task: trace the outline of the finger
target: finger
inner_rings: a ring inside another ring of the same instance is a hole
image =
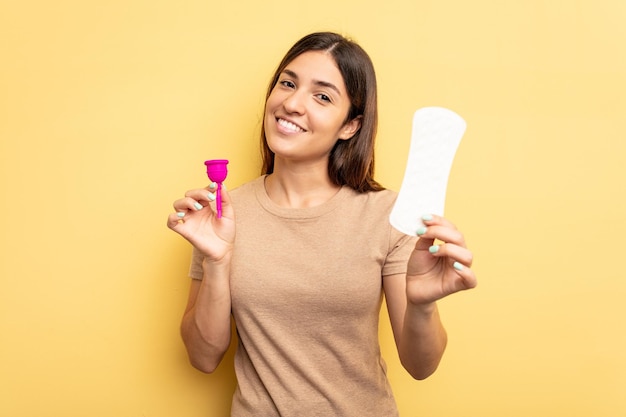
[[[427,226],[432,225],[440,225],[456,229],[456,226],[451,222],[447,219],[445,217],[433,214],[426,214],[421,217],[422,222]]]
[[[424,250],[429,249],[430,246],[434,244],[435,240],[456,245],[462,247],[466,247],[464,237],[462,233],[456,229],[440,225],[435,225],[433,226],[425,226],[418,229],[417,234],[419,238],[416,246],[416,250]]]
[[[447,244],[443,243],[430,246],[429,251],[433,256],[443,258],[449,258],[453,262],[458,262],[463,265],[467,267],[471,267],[473,260],[473,255],[471,251],[467,248],[452,244]]]
[[[454,243],[461,246],[465,246],[465,240],[463,234],[449,222],[443,222],[439,223],[431,223],[419,228],[417,231],[417,236],[430,239],[438,239],[445,242]]]
[[[198,211],[200,210],[209,204],[208,197],[203,200],[201,199],[195,199],[191,197],[185,197],[185,198],[177,200],[174,202],[173,206],[176,212],[194,211]]]
[[[215,194],[216,188],[210,185],[204,188],[191,190],[185,193],[185,198],[190,198],[198,202],[204,206],[208,205],[215,200]]]
[[[422,217],[422,221],[426,227],[432,230],[439,231],[448,230],[447,234],[453,238],[450,239],[457,240],[464,240],[463,235],[459,230],[456,225],[447,219],[441,216],[428,214]],[[441,227],[436,229],[433,229],[434,226]]]
[[[167,225],[170,229],[175,230],[175,229],[178,225],[184,221],[185,212],[177,212],[175,213],[171,213],[168,217],[167,221]]]
[[[472,269],[455,261],[454,268],[457,274],[461,279],[462,289],[469,289],[477,287],[477,278]]]
[[[204,188],[190,190],[185,193],[185,198],[176,201],[173,207],[177,210],[188,208],[190,210],[200,210],[204,207],[209,206],[211,202],[215,201],[216,197],[215,192],[218,184],[212,183],[210,185]]]

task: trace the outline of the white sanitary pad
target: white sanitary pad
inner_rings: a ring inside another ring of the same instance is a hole
[[[421,217],[426,214],[443,215],[447,183],[454,156],[466,128],[466,123],[460,116],[448,109],[437,107],[428,107],[417,110],[414,115],[410,148],[405,173],[399,194],[390,215],[390,222],[393,227],[405,234],[415,236],[417,229],[423,225]]]

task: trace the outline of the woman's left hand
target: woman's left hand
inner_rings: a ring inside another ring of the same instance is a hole
[[[473,288],[477,285],[477,279],[471,268],[473,257],[471,251],[467,248],[463,234],[450,222],[443,217],[426,215],[422,220],[426,226],[417,231],[419,238],[408,262],[406,291],[408,302],[417,305],[425,305],[436,301],[456,292]],[[435,243],[436,238],[440,243]]]

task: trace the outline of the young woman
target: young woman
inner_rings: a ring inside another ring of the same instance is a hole
[[[426,378],[436,370],[448,340],[439,317],[436,301],[455,292],[475,287],[477,281],[471,269],[472,255],[465,245],[463,236],[447,219],[420,212],[427,227],[415,232],[419,238],[403,235],[390,226],[388,217],[397,193],[385,189],[373,179],[375,134],[377,125],[376,78],[370,58],[357,44],[335,33],[314,33],[299,40],[283,59],[269,85],[262,128],[263,176],[223,194],[223,217],[217,218],[213,206],[215,185],[187,192],[185,197],[174,202],[175,212],[168,217],[168,226],[194,245],[189,299],[180,330],[192,364],[206,373],[215,370],[231,342],[231,314],[239,337],[234,363],[238,382],[232,405],[232,416],[394,416],[398,414],[379,347],[378,336],[379,312],[384,294],[402,366],[416,379]],[[444,243],[434,246],[435,238]]]

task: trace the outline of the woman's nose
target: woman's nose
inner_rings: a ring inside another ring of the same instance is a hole
[[[295,90],[285,98],[283,102],[283,106],[285,110],[291,113],[303,114],[305,110],[305,95],[301,91]]]

